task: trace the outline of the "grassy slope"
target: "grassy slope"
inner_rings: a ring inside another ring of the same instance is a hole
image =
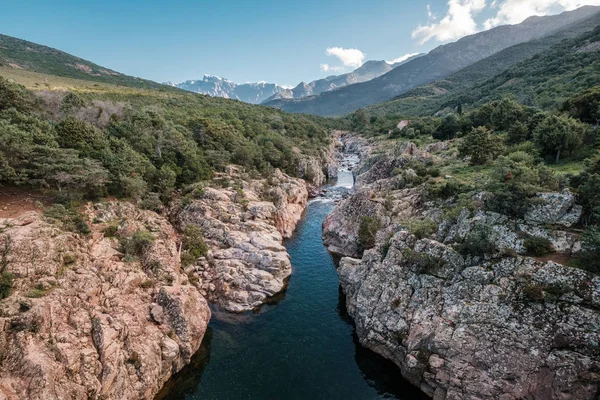
[[[140,88],[160,90],[174,92],[180,90],[172,87],[136,77],[128,76],[56,49],[4,35],[0,35],[0,66],[16,70],[22,70],[46,74],[59,77],[81,79],[89,81]]]
[[[404,94],[393,100],[366,108],[371,115],[391,115],[407,116],[430,115],[448,106],[455,106],[459,100],[467,104],[481,104],[508,95],[515,95],[519,101],[531,106],[555,106],[573,93],[585,88],[586,83],[578,82],[570,87],[566,84],[577,75],[582,76],[583,72],[595,75],[597,58],[593,53],[583,54],[573,50],[589,40],[588,32],[600,25],[600,13],[582,22],[574,24],[565,29],[544,38],[513,46],[460,71],[443,80],[420,87]],[[562,68],[547,68],[551,65],[562,65]],[[588,70],[578,72],[580,65]],[[566,70],[571,70],[571,73],[563,74]],[[585,67],[586,62],[592,64]],[[530,79],[535,75],[538,79]]]

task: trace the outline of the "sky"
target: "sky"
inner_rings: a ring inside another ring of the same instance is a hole
[[[227,0],[197,1],[119,0],[88,1],[78,0],[32,0],[22,1],[4,0],[0,17],[0,33],[56,48],[120,72],[161,82],[199,79],[205,74],[221,76],[238,83],[264,81],[290,86],[335,74],[350,72],[367,60],[397,61],[412,54],[427,52],[440,45],[498,25],[521,22],[529,16],[554,14],[586,5],[600,5],[600,0],[431,0],[427,1],[403,0]]]

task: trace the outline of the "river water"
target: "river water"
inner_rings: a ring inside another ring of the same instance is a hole
[[[157,398],[164,399],[216,399],[220,400],[249,399],[417,399],[425,398],[418,390],[402,379],[396,366],[360,346],[357,341],[351,319],[347,315],[335,268],[335,261],[323,245],[321,236],[323,219],[334,207],[333,198],[339,197],[339,192],[351,188],[353,184],[353,174],[346,169],[341,171],[336,185],[328,188],[325,197],[310,202],[293,238],[284,243],[291,257],[293,271],[287,290],[271,303],[252,313],[237,316],[215,310],[201,348],[190,365],[169,382]]]

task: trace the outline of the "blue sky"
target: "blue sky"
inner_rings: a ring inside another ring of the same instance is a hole
[[[225,77],[235,82],[266,81],[289,85],[351,70],[367,59],[392,60],[406,54],[429,51],[440,44],[495,25],[520,22],[529,15],[554,13],[586,4],[600,5],[600,0],[433,0],[425,2],[398,0],[324,0],[204,1],[106,0],[102,1],[26,0],[5,2],[0,13],[0,33],[21,38],[54,47],[121,72],[162,82],[201,78],[203,74],[213,74]]]

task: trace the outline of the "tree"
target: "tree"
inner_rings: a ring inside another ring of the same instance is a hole
[[[497,103],[490,116],[490,122],[497,130],[507,130],[516,122],[524,117],[523,107],[518,103],[512,100],[506,98]]]
[[[352,128],[357,131],[361,131],[365,129],[367,127],[368,123],[367,115],[363,109],[359,109],[353,113],[351,118],[352,120]]]
[[[457,111],[458,115],[462,116],[463,114],[463,107],[461,102],[459,99],[457,107]]]
[[[461,156],[469,156],[471,165],[482,165],[498,157],[502,152],[504,147],[501,138],[495,135],[488,129],[484,127],[479,127],[477,128],[473,128],[470,133],[467,134],[459,146],[459,152]]]
[[[528,125],[520,121],[516,121],[509,129],[508,132],[507,139],[509,143],[514,144],[523,142],[529,140],[531,135]]]
[[[560,115],[549,115],[538,125],[534,132],[534,139],[544,155],[556,154],[556,163],[560,162],[561,153],[575,150],[582,142],[585,134],[586,126],[577,121],[572,118]]]
[[[460,131],[460,122],[457,116],[453,114],[450,114],[443,119],[440,125],[433,134],[433,138],[440,140],[446,140],[454,138],[456,135],[456,133]]]

